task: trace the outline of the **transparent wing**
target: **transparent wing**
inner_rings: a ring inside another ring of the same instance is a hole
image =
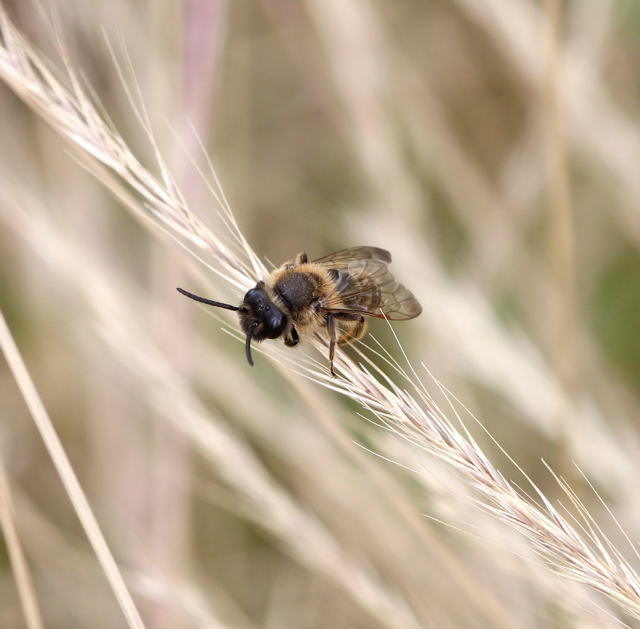
[[[338,298],[324,300],[322,305],[326,312],[359,314],[381,318],[386,317],[392,320],[407,320],[416,317],[422,312],[422,308],[411,292],[396,280],[387,267],[387,263],[391,261],[391,256],[387,251],[373,247],[356,247],[331,254],[313,262],[334,270]]]
[[[380,262],[391,263],[391,254],[387,251],[377,247],[361,246],[340,250],[313,261],[327,267],[339,270],[346,269],[349,264],[355,261],[368,259],[382,261]]]

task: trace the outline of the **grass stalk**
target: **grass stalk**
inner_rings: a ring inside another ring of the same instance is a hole
[[[570,185],[568,168],[562,87],[563,76],[561,51],[562,23],[562,0],[546,0],[545,7],[547,22],[548,55],[545,90],[548,127],[546,140],[547,160],[550,261],[552,279],[551,290],[552,361],[559,382],[566,395],[568,403],[562,408],[558,417],[558,442],[557,467],[577,492],[579,479],[572,464],[571,435],[578,430],[576,408],[576,388],[577,384],[576,361],[574,274],[573,265],[574,252]]]
[[[43,629],[42,617],[33,584],[29,567],[24,555],[13,516],[14,508],[9,482],[1,455],[0,457],[0,525],[5,541],[10,562],[13,572],[27,628],[32,629]]]
[[[68,458],[65,451],[15,342],[1,310],[0,311],[0,347],[57,471],[83,528],[110,585],[130,629],[143,629],[144,625],[121,573]]]

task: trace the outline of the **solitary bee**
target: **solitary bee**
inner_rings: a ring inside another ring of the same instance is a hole
[[[392,320],[407,320],[417,317],[422,311],[421,306],[409,290],[397,282],[387,268],[392,256],[388,251],[376,247],[360,246],[339,251],[310,262],[306,253],[302,253],[272,272],[266,281],[260,281],[246,293],[240,307],[213,301],[193,294],[181,288],[176,288],[180,293],[202,303],[238,312],[241,327],[246,337],[246,358],[252,366],[251,342],[283,337],[285,345],[293,347],[302,339],[318,333],[324,333],[329,339],[329,361],[331,374],[335,376],[333,365],[335,345],[344,345],[364,337],[367,329],[366,317],[386,318]]]

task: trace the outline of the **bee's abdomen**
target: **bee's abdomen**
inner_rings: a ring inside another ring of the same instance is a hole
[[[303,274],[294,272],[286,275],[274,285],[274,290],[280,298],[291,311],[294,312],[307,306],[316,298],[320,278],[316,278],[313,274],[307,273]]]

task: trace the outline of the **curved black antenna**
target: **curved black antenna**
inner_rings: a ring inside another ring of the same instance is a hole
[[[254,364],[251,353],[251,341],[253,334],[253,330],[259,325],[257,322],[253,322],[250,327],[246,339],[245,349],[248,362],[252,367]]]
[[[236,311],[246,312],[247,310],[244,306],[235,306],[207,299],[194,294],[187,291],[183,289],[178,287],[177,291],[186,296],[196,301],[209,305],[226,309]]]

